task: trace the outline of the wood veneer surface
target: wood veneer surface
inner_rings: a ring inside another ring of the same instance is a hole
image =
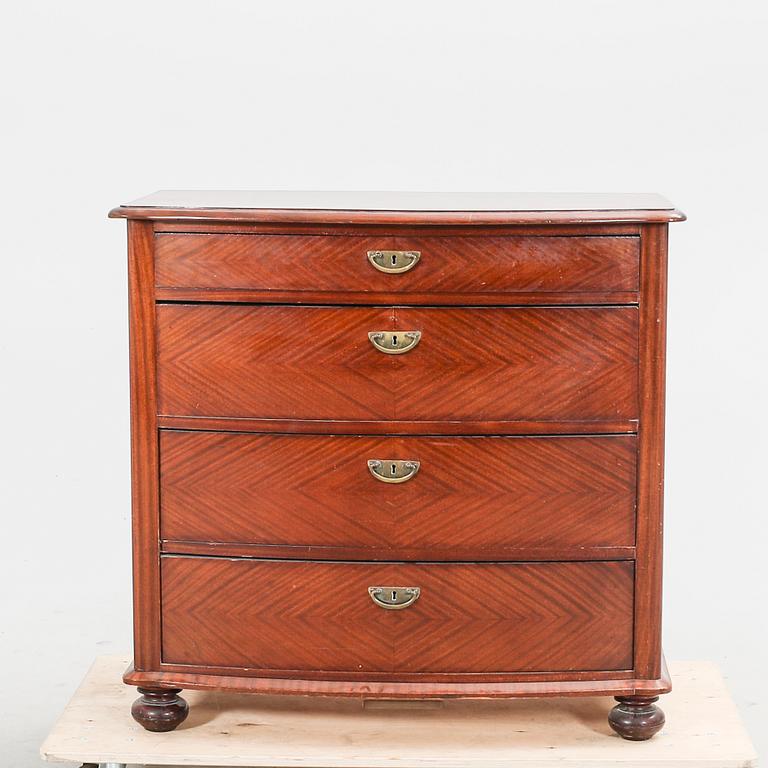
[[[605,222],[646,221],[667,222],[686,218],[664,198],[655,194],[630,193],[604,194],[597,193],[563,194],[487,193],[349,192],[226,191],[167,190],[158,192],[114,209],[109,215],[117,217],[159,219],[188,218],[192,219],[314,222],[447,223],[508,223],[549,224],[555,222],[581,223],[587,221]]]
[[[387,233],[367,236],[331,236],[271,234],[156,234],[156,286],[167,289],[190,288],[314,292],[378,292],[395,291],[404,296],[429,292],[435,302],[444,294],[510,294],[508,301],[514,300],[515,293],[629,292],[638,290],[639,237],[437,236],[393,236]],[[388,274],[378,270],[368,261],[368,251],[397,250],[419,252],[419,261],[405,273]]]
[[[469,308],[245,306],[160,304],[157,309],[158,409],[162,415],[310,419],[371,420],[606,420],[637,418],[638,313],[636,308]],[[368,340],[369,331],[421,331],[421,342],[402,356],[382,354]]]
[[[685,216],[655,197],[450,197],[360,195],[358,204],[338,209],[345,196],[243,193],[158,195],[112,211],[130,220],[135,669],[125,677],[130,684],[269,692],[412,697],[566,695],[601,692],[650,697],[669,690],[660,647],[664,344],[667,224]],[[384,450],[422,446],[422,474],[390,495],[375,496],[356,473],[362,454],[352,445]],[[416,604],[403,611],[382,611],[365,591],[374,577],[394,583],[399,574],[427,586]],[[422,250],[421,263],[404,275],[376,275],[360,247]],[[422,331],[420,345],[401,357],[382,355],[369,344],[368,331]],[[320,470],[329,447],[335,456],[332,472]],[[291,440],[316,462],[300,461]],[[397,632],[410,624],[411,648]],[[473,464],[473,473],[456,473],[456,464]],[[377,523],[387,535],[376,542]]]
[[[255,676],[268,670],[322,670],[351,673],[387,673],[391,680],[410,673],[489,673],[530,671],[623,670],[632,667],[633,564],[629,562],[507,564],[322,563],[166,556],[162,560],[163,599],[162,616],[162,656],[164,663],[246,668]],[[416,603],[403,610],[385,610],[375,604],[368,593],[369,585],[418,586],[422,592]]]
[[[483,559],[508,558],[513,551],[527,548],[538,552],[633,546],[635,529],[636,436],[505,438],[273,435],[162,430],[160,440],[161,535],[164,540],[297,546],[300,556],[322,548],[324,557],[348,558],[353,549],[357,558],[409,559],[415,549],[435,560],[466,559],[468,552],[481,552]],[[382,483],[370,473],[368,459],[418,460],[421,466],[413,478],[401,484]]]

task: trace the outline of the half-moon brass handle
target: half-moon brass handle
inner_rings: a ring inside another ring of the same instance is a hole
[[[386,586],[371,586],[367,589],[374,603],[380,607],[389,610],[400,610],[410,606],[420,597],[420,587]]]
[[[419,470],[421,462],[413,460],[387,460],[371,459],[367,463],[370,472],[376,479],[386,483],[398,484],[406,482],[415,476]]]
[[[417,346],[421,338],[421,331],[378,331],[368,333],[369,340],[377,350],[386,354],[402,354],[411,350]]]
[[[407,272],[415,266],[419,260],[421,255],[420,251],[382,250],[372,250],[367,253],[369,262],[378,270],[385,273],[394,274]]]

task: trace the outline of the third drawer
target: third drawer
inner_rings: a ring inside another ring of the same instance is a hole
[[[166,551],[241,555],[310,557],[324,559],[582,559],[632,555],[635,533],[636,439],[635,435],[522,437],[412,437],[255,434],[163,430],[160,439],[161,534]]]

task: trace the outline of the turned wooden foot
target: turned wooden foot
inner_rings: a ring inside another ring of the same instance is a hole
[[[142,695],[132,704],[131,713],[134,719],[148,731],[161,732],[172,731],[185,720],[188,714],[188,704],[179,694],[182,689],[156,689],[139,687],[138,690]]]
[[[609,725],[618,735],[627,740],[640,741],[649,739],[657,733],[665,724],[665,716],[663,712],[655,703],[659,697],[625,696],[627,697],[616,697],[617,704],[611,711],[608,718]]]

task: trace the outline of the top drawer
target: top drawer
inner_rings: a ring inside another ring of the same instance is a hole
[[[593,302],[600,303],[600,294],[614,294],[604,300],[621,301],[615,294],[637,292],[639,276],[639,238],[635,236],[537,236],[533,235],[396,237],[389,235],[182,234],[156,234],[156,284],[161,293],[183,290],[216,290],[270,292],[284,294],[323,293],[349,294],[350,300],[361,300],[395,292],[415,301],[419,295],[434,298],[501,295],[548,294],[553,301],[589,294]]]

